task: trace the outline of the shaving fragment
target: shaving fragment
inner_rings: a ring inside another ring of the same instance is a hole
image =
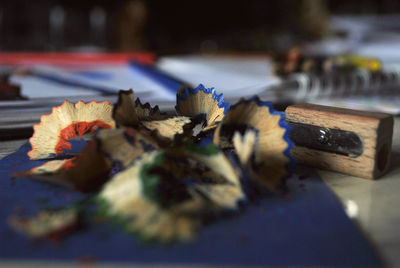
[[[12,216],[8,218],[8,222],[11,227],[16,231],[25,235],[33,239],[50,238],[59,238],[78,227],[79,218],[77,210],[73,209],[63,209],[65,210],[49,211],[45,210],[41,211],[35,216],[28,217],[24,216]]]
[[[118,126],[134,126],[138,125],[139,121],[138,115],[136,113],[134,98],[134,93],[132,89],[126,91],[121,89],[118,93],[118,98],[117,103],[114,104],[112,112],[112,116]]]
[[[225,102],[224,103],[223,94],[217,94],[214,88],[205,88],[201,83],[198,87],[194,88],[184,88],[177,93],[177,103],[175,107],[179,115],[191,117],[202,115],[205,117],[205,124],[204,131],[211,129],[216,127],[217,123],[221,121],[226,113],[229,109],[229,103]]]
[[[113,107],[113,117],[116,122],[118,126],[127,126],[134,127],[138,125],[140,121],[145,121],[167,119],[168,115],[160,111],[158,106],[153,107],[148,103],[142,104],[139,98],[134,99],[134,93],[132,89],[128,90],[120,90],[118,94],[118,99],[117,103]]]
[[[162,153],[163,160],[152,172],[159,176],[159,185],[154,188],[158,193],[151,193],[151,196],[173,198],[177,189],[181,186],[188,191],[196,191],[215,205],[224,209],[236,209],[239,201],[244,199],[244,195],[240,187],[239,176],[238,172],[222,152],[212,144],[204,148],[194,145],[187,145],[183,147],[168,148]],[[161,205],[168,206],[169,201],[159,201]],[[171,187],[176,183],[175,187]],[[172,193],[168,193],[171,189]],[[175,203],[175,201],[170,202]]]
[[[191,119],[189,117],[181,116],[175,116],[177,117],[173,117],[166,119],[162,120],[144,121],[141,122],[144,127],[150,130],[155,130],[160,136],[164,138],[173,139],[175,135],[184,133],[185,127],[187,125],[191,123]]]
[[[237,173],[223,154],[216,147],[203,149],[196,147],[183,149],[179,148],[172,148],[158,152],[148,153],[124,171],[119,173],[108,182],[100,193],[99,198],[105,202],[109,214],[118,217],[124,218],[126,222],[126,228],[132,232],[138,232],[142,238],[164,242],[177,241],[186,241],[191,239],[195,236],[195,232],[202,224],[207,215],[229,209],[237,209],[237,202],[244,199]]]
[[[105,156],[109,164],[113,166],[117,165],[122,169],[128,166],[138,158],[145,153],[159,149],[159,145],[155,139],[147,132],[140,131],[132,128],[120,128],[118,129],[113,129],[109,130],[107,129],[98,131],[94,137],[94,138],[99,144],[99,152]]]
[[[112,166],[106,159],[105,154],[100,152],[100,144],[95,140],[91,140],[81,153],[77,156],[70,159],[54,160],[50,160],[42,165],[22,173],[14,174],[18,176],[30,177],[73,189],[84,192],[93,191],[97,190],[108,178],[109,172]]]
[[[98,103],[94,101],[87,103],[80,101],[75,104],[66,100],[62,105],[53,108],[52,113],[48,115],[42,115],[40,124],[34,125],[34,133],[30,140],[32,150],[27,153],[31,160],[50,158],[62,154],[64,149],[71,149],[71,145],[67,140],[94,131],[99,128],[114,128],[115,124],[111,114],[112,107],[108,101]]]
[[[126,167],[146,152],[152,151],[159,148],[157,142],[148,135],[146,135],[134,129],[126,128],[121,128],[117,129],[105,129],[98,131],[79,155],[70,159],[55,160],[51,160],[39,166],[25,172],[15,174],[18,176],[30,177],[84,192],[98,190],[108,178],[112,168],[117,168],[116,172]]]
[[[152,120],[160,120],[168,118],[168,115],[165,113],[160,111],[160,110],[157,104],[153,107],[147,102],[143,104],[141,102],[139,98],[138,97],[135,101],[135,107],[137,115],[140,121],[141,120],[149,121]]]
[[[257,135],[256,131],[252,129],[247,129],[244,135],[241,135],[239,131],[236,131],[233,136],[232,142],[239,159],[239,160],[242,165],[246,165],[249,162],[250,158],[255,150],[255,148],[257,140]]]
[[[249,167],[250,174],[255,181],[264,187],[270,190],[274,190],[283,185],[283,180],[288,174],[287,166],[293,161],[290,155],[290,151],[293,145],[289,138],[289,132],[290,128],[285,121],[285,114],[274,110],[271,103],[260,101],[258,97],[247,100],[243,99],[233,106],[226,115],[216,130],[214,137],[214,143],[218,145],[225,150],[234,151],[242,161],[248,159],[251,154],[255,155],[251,160]],[[238,132],[245,137],[245,141],[243,145],[234,134]],[[253,153],[248,153],[252,148]],[[254,134],[256,137],[254,141]]]
[[[184,132],[184,126],[191,122],[190,117],[180,116],[169,117],[167,114],[160,112],[158,106],[151,107],[149,103],[142,104],[139,99],[134,100],[134,92],[131,90],[125,91],[120,89],[117,102],[113,108],[113,117],[118,126],[125,126],[139,129],[143,127],[151,131],[156,131],[160,137],[172,140],[176,134],[180,134]]]
[[[185,210],[189,211],[201,209],[201,203],[199,199],[193,200],[182,207],[164,210],[155,203],[145,197],[144,192],[144,186],[140,177],[143,166],[150,164],[156,160],[157,152],[152,152],[145,155],[131,166],[113,177],[105,186],[99,194],[99,199],[104,201],[103,205],[106,214],[113,218],[122,218],[125,223],[125,228],[129,231],[135,233],[139,233],[141,237],[147,240],[157,240],[163,242],[167,242],[173,240],[186,241],[192,239],[199,225],[198,221],[194,220]]]

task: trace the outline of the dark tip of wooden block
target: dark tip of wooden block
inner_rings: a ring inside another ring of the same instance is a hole
[[[378,170],[381,172],[383,172],[388,168],[389,164],[389,157],[391,150],[388,143],[386,143],[382,145],[378,151],[378,154],[377,159],[378,157],[377,164]]]

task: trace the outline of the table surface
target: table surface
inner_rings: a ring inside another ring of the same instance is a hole
[[[390,267],[400,267],[400,230],[400,211],[397,206],[400,202],[400,195],[397,193],[400,188],[400,117],[396,117],[393,138],[393,143],[391,163],[391,167],[386,175],[375,181],[368,180],[334,172],[322,170],[318,171],[322,178],[338,197],[349,215],[361,229],[374,246],[386,264]],[[23,144],[28,140],[24,139],[22,140],[0,141],[0,159],[9,154],[14,152]]]
[[[395,117],[391,161],[391,165],[387,174],[377,180],[373,181],[359,178],[335,172],[318,170],[322,178],[339,198],[344,207],[348,213],[355,221],[370,240],[389,267],[400,267],[400,209],[396,206],[400,204],[400,196],[398,192],[400,188],[400,117]]]

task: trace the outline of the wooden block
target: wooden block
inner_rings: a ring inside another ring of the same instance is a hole
[[[362,153],[358,156],[345,155],[314,149],[296,145],[292,150],[292,154],[298,162],[325,169],[332,170],[368,179],[376,179],[385,173],[389,165],[392,145],[393,127],[393,116],[382,113],[358,111],[354,110],[310,104],[297,104],[288,107],[286,110],[286,121],[332,129],[337,129],[356,133],[361,139],[363,146]]]

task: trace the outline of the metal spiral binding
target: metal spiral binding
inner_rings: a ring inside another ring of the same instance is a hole
[[[359,69],[349,73],[331,73],[318,76],[316,75],[305,73],[299,73],[291,75],[287,80],[273,90],[280,95],[286,91],[286,93],[291,92],[291,98],[298,100],[310,100],[320,98],[347,96],[372,96],[376,95],[383,96],[400,96],[400,66],[395,66],[376,72],[371,72],[363,69]]]

